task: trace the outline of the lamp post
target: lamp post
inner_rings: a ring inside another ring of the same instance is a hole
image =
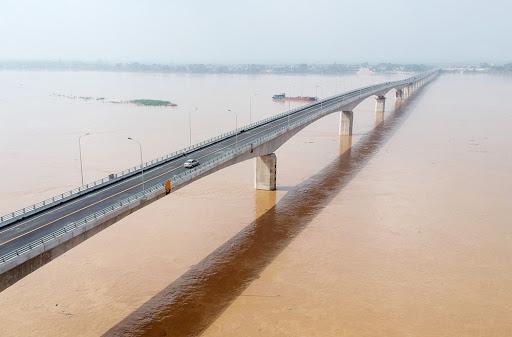
[[[287,119],[288,129],[290,129],[290,109],[291,111],[290,105],[290,101],[288,101],[288,113],[287,117],[288,117]]]
[[[139,146],[140,153],[140,157],[142,177],[142,190],[144,193],[145,188],[144,183],[144,175],[143,160],[142,151],[142,147],[141,143],[137,140],[131,137],[128,137],[128,141],[129,140],[136,142]]]
[[[250,107],[249,112],[249,124],[251,124],[252,120],[252,94],[249,98],[249,103]]]
[[[320,99],[318,96],[318,88],[321,86],[317,85],[315,87],[316,98],[319,99]],[[321,109],[323,112],[323,101],[321,101]],[[323,90],[322,91],[323,93]]]
[[[82,155],[81,142],[81,138],[90,135],[90,133],[86,133],[81,135],[80,135],[78,139],[79,153],[80,160],[81,178],[81,186],[85,185],[84,184],[83,169]]]
[[[237,145],[238,141],[237,143],[237,138],[238,132],[236,131],[238,128],[238,124],[237,119],[238,115],[236,111],[232,111],[231,109],[227,109],[228,112],[234,112],[235,116],[235,144]]]
[[[188,119],[189,123],[189,146],[191,146],[191,131],[192,133],[191,124],[191,112],[189,109],[189,121]],[[197,113],[198,109],[199,108],[195,107],[195,113]]]
[[[249,101],[250,108],[249,113],[249,124],[253,123],[252,122],[252,98],[253,96],[257,96],[258,94],[259,93],[255,93],[251,95],[250,94]]]

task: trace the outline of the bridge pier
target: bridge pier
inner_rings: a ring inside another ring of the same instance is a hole
[[[352,145],[352,136],[341,136],[340,139],[340,147],[339,151],[340,155],[343,154],[351,149]]]
[[[397,89],[396,92],[396,100],[398,101],[402,101],[403,99],[403,94],[404,96],[403,89]]]
[[[385,96],[380,95],[376,97],[375,112],[375,116],[376,124],[380,124],[384,119],[385,107],[385,103],[386,99]]]
[[[340,114],[339,131],[339,135],[342,136],[350,136],[352,135],[353,123],[353,111],[341,111]]]
[[[270,154],[261,156],[256,158],[255,165],[255,188],[259,190],[266,190],[271,191],[276,190],[276,173],[277,159],[275,153]]]

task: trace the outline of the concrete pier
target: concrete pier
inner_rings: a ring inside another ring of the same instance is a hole
[[[273,153],[268,155],[264,155],[256,158],[255,165],[255,188],[259,190],[266,190],[271,191],[276,190],[276,170],[277,160],[276,155]]]
[[[404,96],[403,90],[401,89],[397,89],[395,94],[396,96],[396,100],[398,101],[402,101]]]
[[[378,96],[376,97],[375,110],[375,118],[376,124],[377,124],[381,123],[384,119],[385,107],[385,103],[386,99],[385,96]]]
[[[344,136],[348,136],[352,135],[353,123],[353,111],[341,111],[340,113],[339,134],[339,135]]]
[[[340,139],[340,155],[341,155],[350,150],[352,146],[352,136],[341,136]]]

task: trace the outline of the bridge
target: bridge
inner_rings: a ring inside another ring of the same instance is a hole
[[[240,128],[167,155],[85,185],[0,217],[0,291],[4,289],[61,254],[105,228],[146,205],[179,189],[194,181],[228,166],[250,159],[255,157],[255,189],[276,190],[276,171],[277,159],[274,152],[290,138],[308,125],[325,116],[335,112],[340,112],[339,136],[352,136],[353,109],[364,100],[372,96],[376,97],[375,112],[377,122],[384,120],[385,96],[390,90],[395,90],[397,101],[405,100],[438,75],[438,69],[402,80],[372,85],[330,97],[274,116]],[[183,168],[184,162],[192,158],[198,160],[200,165],[190,169]]]

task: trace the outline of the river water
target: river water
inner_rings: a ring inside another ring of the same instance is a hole
[[[305,129],[278,150],[278,192],[253,191],[253,161],[230,167],[197,182],[129,216],[0,293],[1,336],[195,335],[222,336],[499,336],[512,335],[512,235],[509,208],[512,191],[512,138],[508,127],[512,121],[512,105],[506,98],[512,87],[512,79],[494,76],[443,75],[408,103],[395,109],[393,95],[388,95],[386,121],[375,128],[372,98],[357,107],[351,151],[337,135],[337,116],[331,115]],[[83,132],[93,132],[83,139],[85,177],[87,182],[137,163],[138,151],[125,137],[140,138],[148,159],[188,144],[188,111],[192,111],[193,142],[234,127],[233,111],[238,111],[240,124],[249,122],[249,99],[252,95],[252,119],[260,119],[288,108],[269,99],[273,93],[326,96],[354,87],[404,76],[220,76],[53,72],[0,72],[0,111],[3,122],[0,137],[2,191],[0,201],[2,213],[72,187],[80,181],[76,138]],[[138,98],[168,99],[177,103],[178,108],[146,108],[55,97],[52,93],[128,100]]]

